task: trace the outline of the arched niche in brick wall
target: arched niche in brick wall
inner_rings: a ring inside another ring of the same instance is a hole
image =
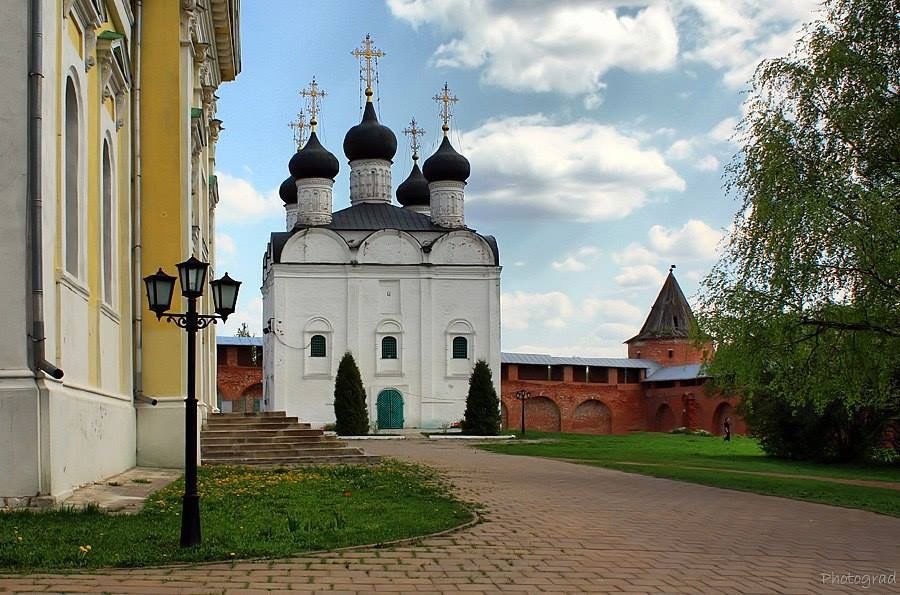
[[[672,409],[669,405],[664,403],[659,406],[655,414],[654,423],[654,430],[661,432],[669,432],[677,427],[676,417]]]
[[[561,430],[561,421],[560,410],[556,403],[548,397],[542,396],[537,396],[526,400],[526,428],[539,431],[558,432]]]
[[[736,420],[736,415],[733,406],[726,402],[721,402],[716,408],[712,420],[712,426],[711,431],[717,435],[724,435],[724,423],[726,418],[730,418],[732,429],[734,431]]]
[[[571,423],[571,431],[576,432],[596,434],[608,434],[612,432],[612,414],[608,406],[601,401],[594,399],[589,399],[578,405],[573,413]]]

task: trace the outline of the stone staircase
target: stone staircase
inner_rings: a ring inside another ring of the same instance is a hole
[[[251,465],[258,466],[285,466],[309,464],[377,463],[379,458],[365,453],[332,435],[326,435],[323,430],[313,429],[307,423],[299,423],[297,417],[289,417],[283,412],[210,414],[201,433],[201,459],[203,464]]]

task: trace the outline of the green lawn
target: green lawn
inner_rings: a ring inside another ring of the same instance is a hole
[[[203,545],[187,549],[178,548],[182,486],[181,480],[152,495],[141,513],[134,515],[111,515],[94,510],[0,513],[0,571],[54,570],[106,566],[130,567],[164,564],[179,561],[205,561],[255,557],[285,556],[307,551],[383,542],[422,535],[458,526],[474,518],[470,510],[449,495],[447,486],[430,469],[390,461],[370,466],[336,466],[278,470],[210,466],[200,468],[200,484]]]
[[[793,498],[874,511],[900,517],[900,491],[887,488],[840,484],[828,479],[880,481],[900,483],[900,466],[830,465],[798,462],[767,457],[752,438],[737,436],[730,442],[724,442],[721,438],[659,433],[636,433],[619,436],[598,436],[529,432],[527,437],[540,440],[485,444],[480,447],[493,452],[567,459],[609,468],[719,487]],[[809,476],[816,479],[787,478],[723,472],[736,471]]]

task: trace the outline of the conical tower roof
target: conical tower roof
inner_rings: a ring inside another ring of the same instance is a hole
[[[694,316],[689,304],[673,274],[674,265],[670,271],[652,307],[649,315],[639,333],[625,342],[629,343],[639,340],[654,339],[687,338],[694,324]]]

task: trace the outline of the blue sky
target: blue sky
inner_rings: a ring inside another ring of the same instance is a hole
[[[791,48],[803,22],[814,19],[817,4],[809,0],[543,0],[266,0],[241,3],[242,71],[237,80],[220,87],[219,114],[225,128],[216,151],[220,198],[217,214],[218,270],[244,281],[238,312],[219,333],[230,334],[243,321],[258,335],[261,328],[261,259],[270,232],[284,230],[284,209],[276,194],[295,148],[288,123],[304,105],[298,93],[315,76],[326,95],[319,118],[319,139],[342,163],[334,194],[334,210],[349,206],[348,166],[341,147],[344,133],[361,118],[359,65],[351,53],[367,33],[386,55],[379,61],[379,119],[394,130],[400,142],[392,173],[395,188],[410,173],[411,153],[401,133],[413,116],[426,131],[421,154],[426,159],[441,140],[437,104],[431,99],[446,81],[460,100],[455,106],[450,139],[473,165],[466,193],[466,224],[499,240],[502,266],[502,349],[556,354],[623,356],[623,341],[639,329],[671,263],[687,296],[692,296],[717,257],[719,244],[739,204],[723,190],[723,168],[738,150],[733,131],[741,116],[746,82],[760,59],[782,55]]]

